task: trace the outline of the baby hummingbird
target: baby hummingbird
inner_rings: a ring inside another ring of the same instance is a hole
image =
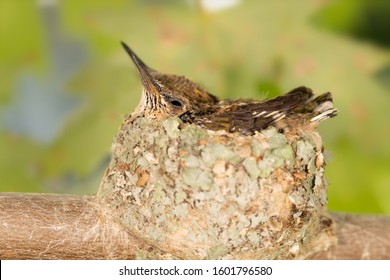
[[[113,218],[145,245],[142,257],[164,259],[303,259],[312,244],[317,245],[318,236],[332,239],[333,225],[329,217],[325,219],[327,181],[324,175],[326,165],[321,136],[315,128],[323,120],[337,115],[329,92],[315,98],[309,87],[299,87],[281,96],[265,101],[245,100],[221,100],[185,77],[160,73],[148,67],[126,44],[122,44],[138,70],[143,87],[142,100],[134,113],[125,117],[113,142],[111,150],[111,161],[102,179],[97,197],[109,208]]]
[[[283,95],[272,99],[260,101],[250,100],[220,100],[202,88],[194,82],[182,76],[160,73],[146,65],[125,43],[120,42],[136,66],[143,86],[142,98],[135,114],[149,118],[161,119],[176,116],[186,123],[193,123],[206,129],[215,130],[224,130],[228,132],[238,132],[245,135],[251,135],[272,125],[282,131],[294,129],[298,125],[312,124],[315,128],[321,121],[335,116],[338,112],[333,106],[331,93],[327,92],[313,99],[312,89],[302,86],[298,87]]]

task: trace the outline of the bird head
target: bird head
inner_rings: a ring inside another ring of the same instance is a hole
[[[122,42],[123,47],[134,63],[138,71],[143,88],[141,101],[138,107],[137,111],[148,117],[165,118],[173,116],[179,116],[187,112],[194,110],[200,110],[217,102],[218,102],[218,99],[203,89],[197,84],[182,76],[167,74],[163,74],[149,67],[133,52],[129,46]]]

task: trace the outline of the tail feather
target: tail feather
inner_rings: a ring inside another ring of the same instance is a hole
[[[331,118],[337,115],[337,109],[333,107],[333,100],[330,92],[327,92],[317,97],[310,102],[309,102],[308,106],[310,107],[313,116],[311,117],[310,122],[315,123],[319,123],[329,118]]]

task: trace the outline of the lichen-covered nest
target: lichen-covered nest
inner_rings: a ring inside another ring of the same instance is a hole
[[[317,132],[309,129],[297,130],[295,135],[286,136],[272,127],[250,136],[222,131],[208,131],[195,125],[189,125],[174,117],[161,121],[129,117],[124,121],[112,147],[112,159],[102,181],[98,195],[113,211],[119,222],[167,254],[153,255],[139,251],[138,258],[218,259],[278,259],[295,258],[303,255],[306,247],[319,230],[321,214],[327,201],[322,142]]]

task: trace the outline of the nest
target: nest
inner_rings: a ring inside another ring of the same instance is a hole
[[[315,130],[303,128],[288,136],[271,127],[249,136],[221,131],[208,131],[195,125],[185,124],[175,117],[160,121],[140,117],[126,119],[112,145],[112,160],[103,178],[98,195],[113,211],[122,225],[165,253],[158,255],[140,251],[138,258],[179,259],[279,259],[298,258],[303,255],[307,247],[320,230],[320,222],[327,200],[327,183],[324,177],[324,167],[325,163],[321,138]]]

